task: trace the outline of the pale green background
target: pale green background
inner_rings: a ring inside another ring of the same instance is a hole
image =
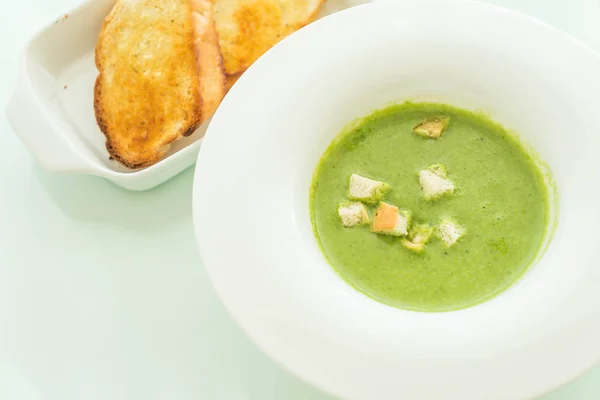
[[[286,373],[259,352],[244,336],[224,310],[208,282],[194,241],[191,214],[191,191],[193,170],[188,170],[163,186],[145,193],[130,193],[98,178],[52,174],[42,170],[13,135],[4,117],[0,119],[0,399],[76,399],[151,400],[155,399],[266,400],[330,399]],[[0,104],[5,105],[15,80],[18,53],[33,30],[77,4],[79,0],[5,0],[2,5],[0,34]],[[600,49],[600,8],[596,0],[495,0],[490,2],[521,10],[547,21]],[[546,396],[545,400],[600,399],[600,366],[582,378]]]

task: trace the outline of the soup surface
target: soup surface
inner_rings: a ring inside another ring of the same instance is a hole
[[[523,146],[501,126],[481,115],[444,105],[428,103],[404,103],[378,111],[355,124],[338,136],[323,155],[316,169],[312,183],[310,205],[314,232],[325,256],[341,277],[364,294],[391,306],[420,311],[448,311],[472,306],[499,294],[520,278],[536,257],[546,234],[549,212],[548,191],[541,171]],[[419,224],[431,227],[432,237],[417,251],[402,244],[413,238],[402,232],[402,226],[388,234],[375,233],[374,222],[379,201],[398,207],[407,217],[407,232]],[[377,201],[362,201],[350,197],[350,177],[354,174],[388,184],[391,188]],[[447,171],[446,182],[451,182],[452,189],[433,199],[424,194],[420,172],[442,163]],[[429,120],[443,120],[447,123],[440,138],[425,137],[415,133],[415,128]],[[347,211],[351,213],[358,208],[365,210],[369,220],[352,226],[344,226],[339,208],[350,203],[355,205]],[[460,231],[460,237],[451,245],[441,231],[442,221],[452,221]]]

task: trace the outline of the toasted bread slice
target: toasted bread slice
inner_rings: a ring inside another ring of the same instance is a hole
[[[372,225],[372,232],[386,235],[399,236],[404,236],[408,234],[408,230],[410,226],[412,217],[412,212],[405,210],[399,210],[398,207],[382,202],[381,202],[376,210]]]
[[[232,75],[242,72],[264,53],[282,39],[312,21],[319,9],[323,0],[214,0],[213,12],[224,60],[225,70],[228,75]]]
[[[107,140],[106,146],[111,156],[129,168],[138,168],[152,165],[164,157],[173,141],[193,133],[204,119],[208,118],[225,94],[225,77],[215,28],[211,15],[211,2],[192,0],[117,0],[102,29],[96,50],[96,62],[99,73],[95,88],[95,110],[98,123]]]

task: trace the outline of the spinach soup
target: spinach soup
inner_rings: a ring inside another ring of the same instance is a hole
[[[536,163],[515,137],[506,132],[504,128],[481,115],[449,106],[429,103],[405,103],[381,110],[363,119],[335,139],[320,160],[313,178],[310,203],[314,232],[326,258],[341,277],[364,294],[391,306],[420,311],[448,311],[472,306],[499,294],[522,276],[539,252],[547,231],[549,208],[548,192],[543,175]]]

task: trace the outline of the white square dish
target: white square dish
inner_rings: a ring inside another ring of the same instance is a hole
[[[94,85],[98,73],[94,60],[96,43],[104,20],[116,0],[88,0],[84,4],[61,17],[37,33],[27,46],[23,54],[19,79],[13,95],[7,106],[7,117],[15,132],[38,161],[48,170],[59,172],[82,173],[103,177],[129,190],[147,190],[166,181],[195,163],[202,140],[210,120],[205,123],[193,134],[173,143],[167,156],[159,162],[147,168],[135,170],[129,169],[110,158],[105,146],[105,139],[96,122],[93,105]],[[323,5],[316,19],[330,14],[372,0],[328,0]]]
[[[207,122],[193,134],[174,143],[166,157],[155,165],[139,170],[128,169],[111,159],[105,147],[105,139],[96,122],[93,105],[94,82],[98,73],[94,61],[94,54],[97,40],[104,19],[114,4],[114,0],[91,0],[60,18],[36,34],[26,47],[22,59],[19,79],[13,95],[7,106],[7,116],[14,130],[29,150],[46,169],[53,171],[91,174],[106,178],[118,185],[131,190],[146,190],[158,185],[176,175],[195,163]]]

